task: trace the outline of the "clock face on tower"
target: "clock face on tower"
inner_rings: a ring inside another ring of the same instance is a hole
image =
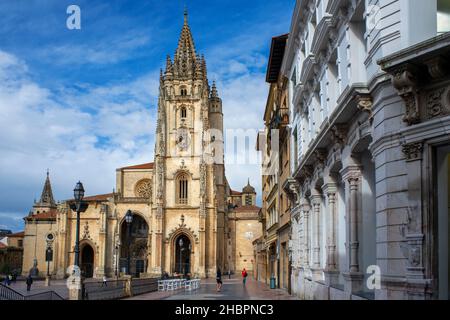
[[[190,137],[189,130],[186,128],[179,128],[177,131],[177,138],[176,143],[178,147],[181,151],[185,151],[189,148],[191,140]]]

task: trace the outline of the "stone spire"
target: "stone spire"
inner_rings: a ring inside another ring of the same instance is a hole
[[[218,95],[218,93],[215,81],[213,81],[211,92],[211,98],[216,98],[220,97]]]
[[[41,205],[46,205],[50,207],[51,207],[55,206],[55,202],[53,196],[50,180],[49,175],[49,171],[47,168],[47,174],[45,182],[41,196],[39,203]]]
[[[186,9],[184,15],[184,22],[183,26],[176,51],[174,59],[174,64],[179,76],[185,76],[194,74],[195,70],[194,71],[196,60],[196,54],[194,42],[188,22],[188,14]]]

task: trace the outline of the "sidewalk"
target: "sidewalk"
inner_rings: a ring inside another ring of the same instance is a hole
[[[133,297],[126,299],[133,300],[296,300],[296,298],[289,295],[286,291],[279,289],[271,289],[265,284],[252,279],[248,278],[246,286],[244,287],[240,278],[235,278],[229,279],[226,277],[223,278],[223,284],[221,292],[216,292],[216,283],[215,279],[202,279],[201,286],[198,290],[190,292],[186,292],[182,289],[177,291],[169,292],[154,292]]]

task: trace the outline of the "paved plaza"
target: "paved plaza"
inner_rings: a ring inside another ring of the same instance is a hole
[[[126,300],[293,300],[296,298],[289,295],[286,291],[278,289],[270,289],[266,284],[258,282],[249,278],[246,285],[244,287],[240,278],[224,278],[221,292],[216,292],[216,283],[215,279],[202,279],[200,288],[196,290],[189,292],[183,289],[174,291],[158,292],[153,292],[124,299]],[[15,290],[24,295],[32,295],[50,291],[54,291],[65,299],[68,299],[69,293],[66,284],[66,280],[53,280],[48,288],[43,281],[34,281],[30,292],[26,292],[26,285],[24,281],[18,281],[15,283],[11,283],[10,287]]]
[[[235,278],[229,279],[225,277],[223,279],[223,284],[221,292],[216,292],[216,283],[215,279],[203,279],[199,289],[191,292],[180,290],[172,292],[154,292],[129,298],[126,300],[154,300],[158,299],[163,300],[293,300],[296,298],[287,294],[286,291],[278,289],[270,289],[266,284],[258,282],[249,278],[244,288],[241,278]]]

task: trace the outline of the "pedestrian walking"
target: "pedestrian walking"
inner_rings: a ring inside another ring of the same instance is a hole
[[[107,280],[106,276],[103,276],[103,280],[101,288],[102,287],[104,286],[107,287]]]
[[[10,286],[12,278],[13,277],[9,274],[7,275],[6,276],[6,285],[9,286]]]
[[[220,268],[217,269],[216,277],[217,287],[217,291],[220,292],[221,290],[222,284],[223,286],[222,280],[222,276]]]
[[[229,268],[228,274],[230,280],[231,278],[231,270]]]
[[[33,282],[33,280],[31,275],[30,273],[26,279],[27,291],[29,292],[31,290],[31,286]]]
[[[242,270],[243,283],[244,287],[246,285],[246,281],[248,274],[245,268]]]

